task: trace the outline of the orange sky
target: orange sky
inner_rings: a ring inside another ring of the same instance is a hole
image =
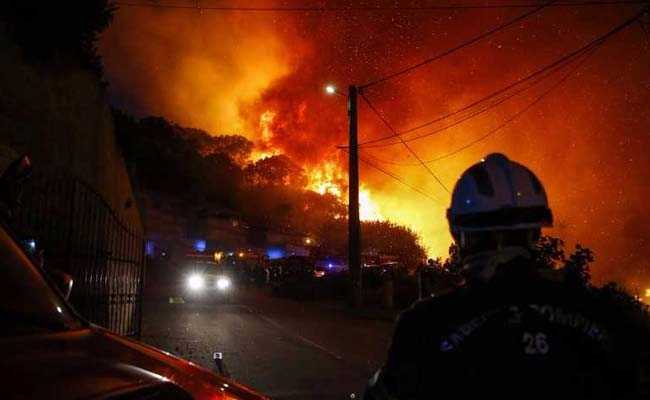
[[[233,13],[176,9],[123,8],[117,12],[113,23],[100,44],[114,104],[140,115],[161,115],[183,125],[206,129],[215,134],[243,134],[265,149],[288,154],[308,170],[339,177],[346,168],[345,155],[334,147],[346,141],[346,99],[323,95],[323,84],[333,82],[343,90],[350,83],[361,84],[446,49],[520,13],[522,9],[415,12],[279,13]],[[531,167],[545,184],[556,216],[556,228],[552,231],[572,244],[577,240],[596,251],[597,261],[593,272],[596,278],[650,285],[650,220],[646,208],[650,175],[650,160],[646,149],[650,147],[650,45],[639,26],[632,26],[602,47],[567,82],[496,134],[454,156],[429,165],[450,189],[460,172],[489,152],[500,151]],[[396,80],[368,89],[366,93],[398,131],[459,108],[529,73],[603,33],[639,9],[631,5],[588,8],[549,8],[497,35]],[[410,190],[382,174],[362,165],[361,180],[375,207],[372,213],[415,228],[431,255],[444,255],[450,241],[444,215],[449,196],[421,166],[380,164],[384,168],[439,199],[437,203]],[[527,104],[554,79],[450,130],[410,143],[422,159],[431,159],[459,148],[489,131]],[[363,150],[362,155],[400,164],[413,164],[413,160],[401,145]],[[360,104],[360,140],[382,136],[388,133],[367,108]]]

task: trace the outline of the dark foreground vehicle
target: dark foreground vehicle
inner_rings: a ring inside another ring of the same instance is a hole
[[[141,343],[120,336],[86,322],[75,313],[41,270],[35,266],[12,237],[5,225],[0,225],[0,348],[3,354],[0,363],[0,398],[5,399],[189,399],[264,399],[264,397],[245,387],[184,360]]]
[[[151,399],[227,399],[258,400],[264,397],[243,386],[194,364],[151,347],[110,332],[86,321],[73,310],[47,274],[29,258],[0,215],[0,353],[0,399]],[[10,193],[14,188],[12,175],[20,177],[29,166],[29,161],[16,163],[0,179],[0,201],[12,209],[17,196]]]

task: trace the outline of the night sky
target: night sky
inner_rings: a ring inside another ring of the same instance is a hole
[[[138,115],[160,115],[181,124],[205,129],[214,134],[241,134],[256,142],[259,150],[286,153],[308,171],[334,167],[333,180],[345,174],[345,156],[335,145],[345,144],[347,124],[345,98],[324,95],[323,85],[334,82],[343,92],[350,83],[360,85],[432,56],[529,10],[520,8],[476,10],[301,12],[228,12],[211,10],[122,7],[100,43],[113,103]],[[556,226],[550,233],[564,237],[571,246],[577,241],[595,250],[597,259],[593,273],[598,282],[609,278],[640,287],[650,286],[650,219],[647,199],[650,194],[650,38],[638,22],[612,37],[587,58],[572,64],[489,110],[432,136],[408,142],[422,159],[429,160],[458,151],[453,155],[428,165],[450,189],[461,172],[489,152],[502,152],[533,169],[545,185],[556,217]],[[580,7],[548,7],[501,32],[403,76],[368,88],[364,93],[399,132],[458,109],[529,74],[598,37],[641,10],[640,4]],[[444,213],[450,196],[409,154],[403,145],[364,148],[362,155],[439,200],[423,197],[377,171],[362,165],[361,178],[381,216],[416,228],[432,256],[444,255],[450,242]],[[360,141],[384,136],[389,132],[365,105],[360,104]],[[452,118],[404,135],[404,139],[443,128]],[[287,6],[299,3],[246,2],[246,6]],[[298,5],[347,6],[346,2],[304,3]],[[641,21],[649,32],[650,18],[646,15]],[[203,6],[229,3],[204,0]],[[544,93],[537,103],[520,112]],[[484,136],[502,124],[503,128]],[[172,4],[197,4],[180,1]]]

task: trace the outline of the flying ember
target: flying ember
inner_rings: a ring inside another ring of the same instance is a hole
[[[0,273],[2,337],[9,354],[0,364],[3,398],[186,398],[246,400],[290,399],[431,399],[447,392],[458,398],[650,399],[650,53],[650,0],[88,0],[71,2],[8,0],[0,13]]]
[[[428,168],[424,168],[398,139],[387,140],[361,146],[361,156],[392,174],[393,178],[364,163],[360,164],[361,184],[372,194],[373,212],[362,205],[363,218],[381,217],[417,231],[430,256],[445,256],[451,240],[445,219],[449,191],[462,170],[489,152],[502,152],[528,163],[546,184],[557,222],[550,233],[565,238],[569,247],[579,241],[598,254],[593,273],[596,278],[630,280],[650,276],[645,269],[639,278],[630,273],[649,254],[646,171],[648,136],[647,48],[638,29],[627,29],[584,64],[566,62],[536,77],[514,95],[506,94],[481,110],[460,109],[521,79],[582,46],[620,23],[617,13],[600,13],[597,8],[583,8],[579,19],[558,6],[506,33],[474,44],[470,51],[458,51],[436,63],[363,91],[380,113],[403,137]],[[305,189],[342,198],[347,190],[346,155],[335,146],[347,143],[346,87],[352,84],[360,85],[470,38],[490,25],[490,21],[512,17],[513,10],[465,11],[447,21],[434,14],[375,14],[364,20],[363,29],[350,29],[349,18],[301,18],[300,12],[267,18],[229,13],[207,13],[150,8],[121,9],[100,43],[112,97],[144,115],[161,115],[182,125],[204,129],[214,135],[239,134],[254,142],[251,162],[284,154],[307,174]],[[359,111],[359,142],[386,137],[388,129],[362,101]],[[394,177],[435,198],[425,197],[398,182]],[[533,100],[555,86],[559,87],[542,100]],[[639,54],[639,63],[627,58],[626,54]],[[577,35],[565,36],[568,25]]]

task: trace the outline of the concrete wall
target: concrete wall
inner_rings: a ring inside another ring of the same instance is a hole
[[[104,91],[97,77],[91,73],[73,65],[55,69],[36,66],[25,61],[20,50],[0,31],[0,111],[0,147],[6,147],[3,153],[12,152],[7,147],[20,154],[25,153],[32,158],[36,170],[47,171],[61,169],[87,183],[104,197],[115,211],[128,221],[141,229],[142,225],[125,165],[116,145],[112,119]],[[129,199],[132,206],[125,207]]]

